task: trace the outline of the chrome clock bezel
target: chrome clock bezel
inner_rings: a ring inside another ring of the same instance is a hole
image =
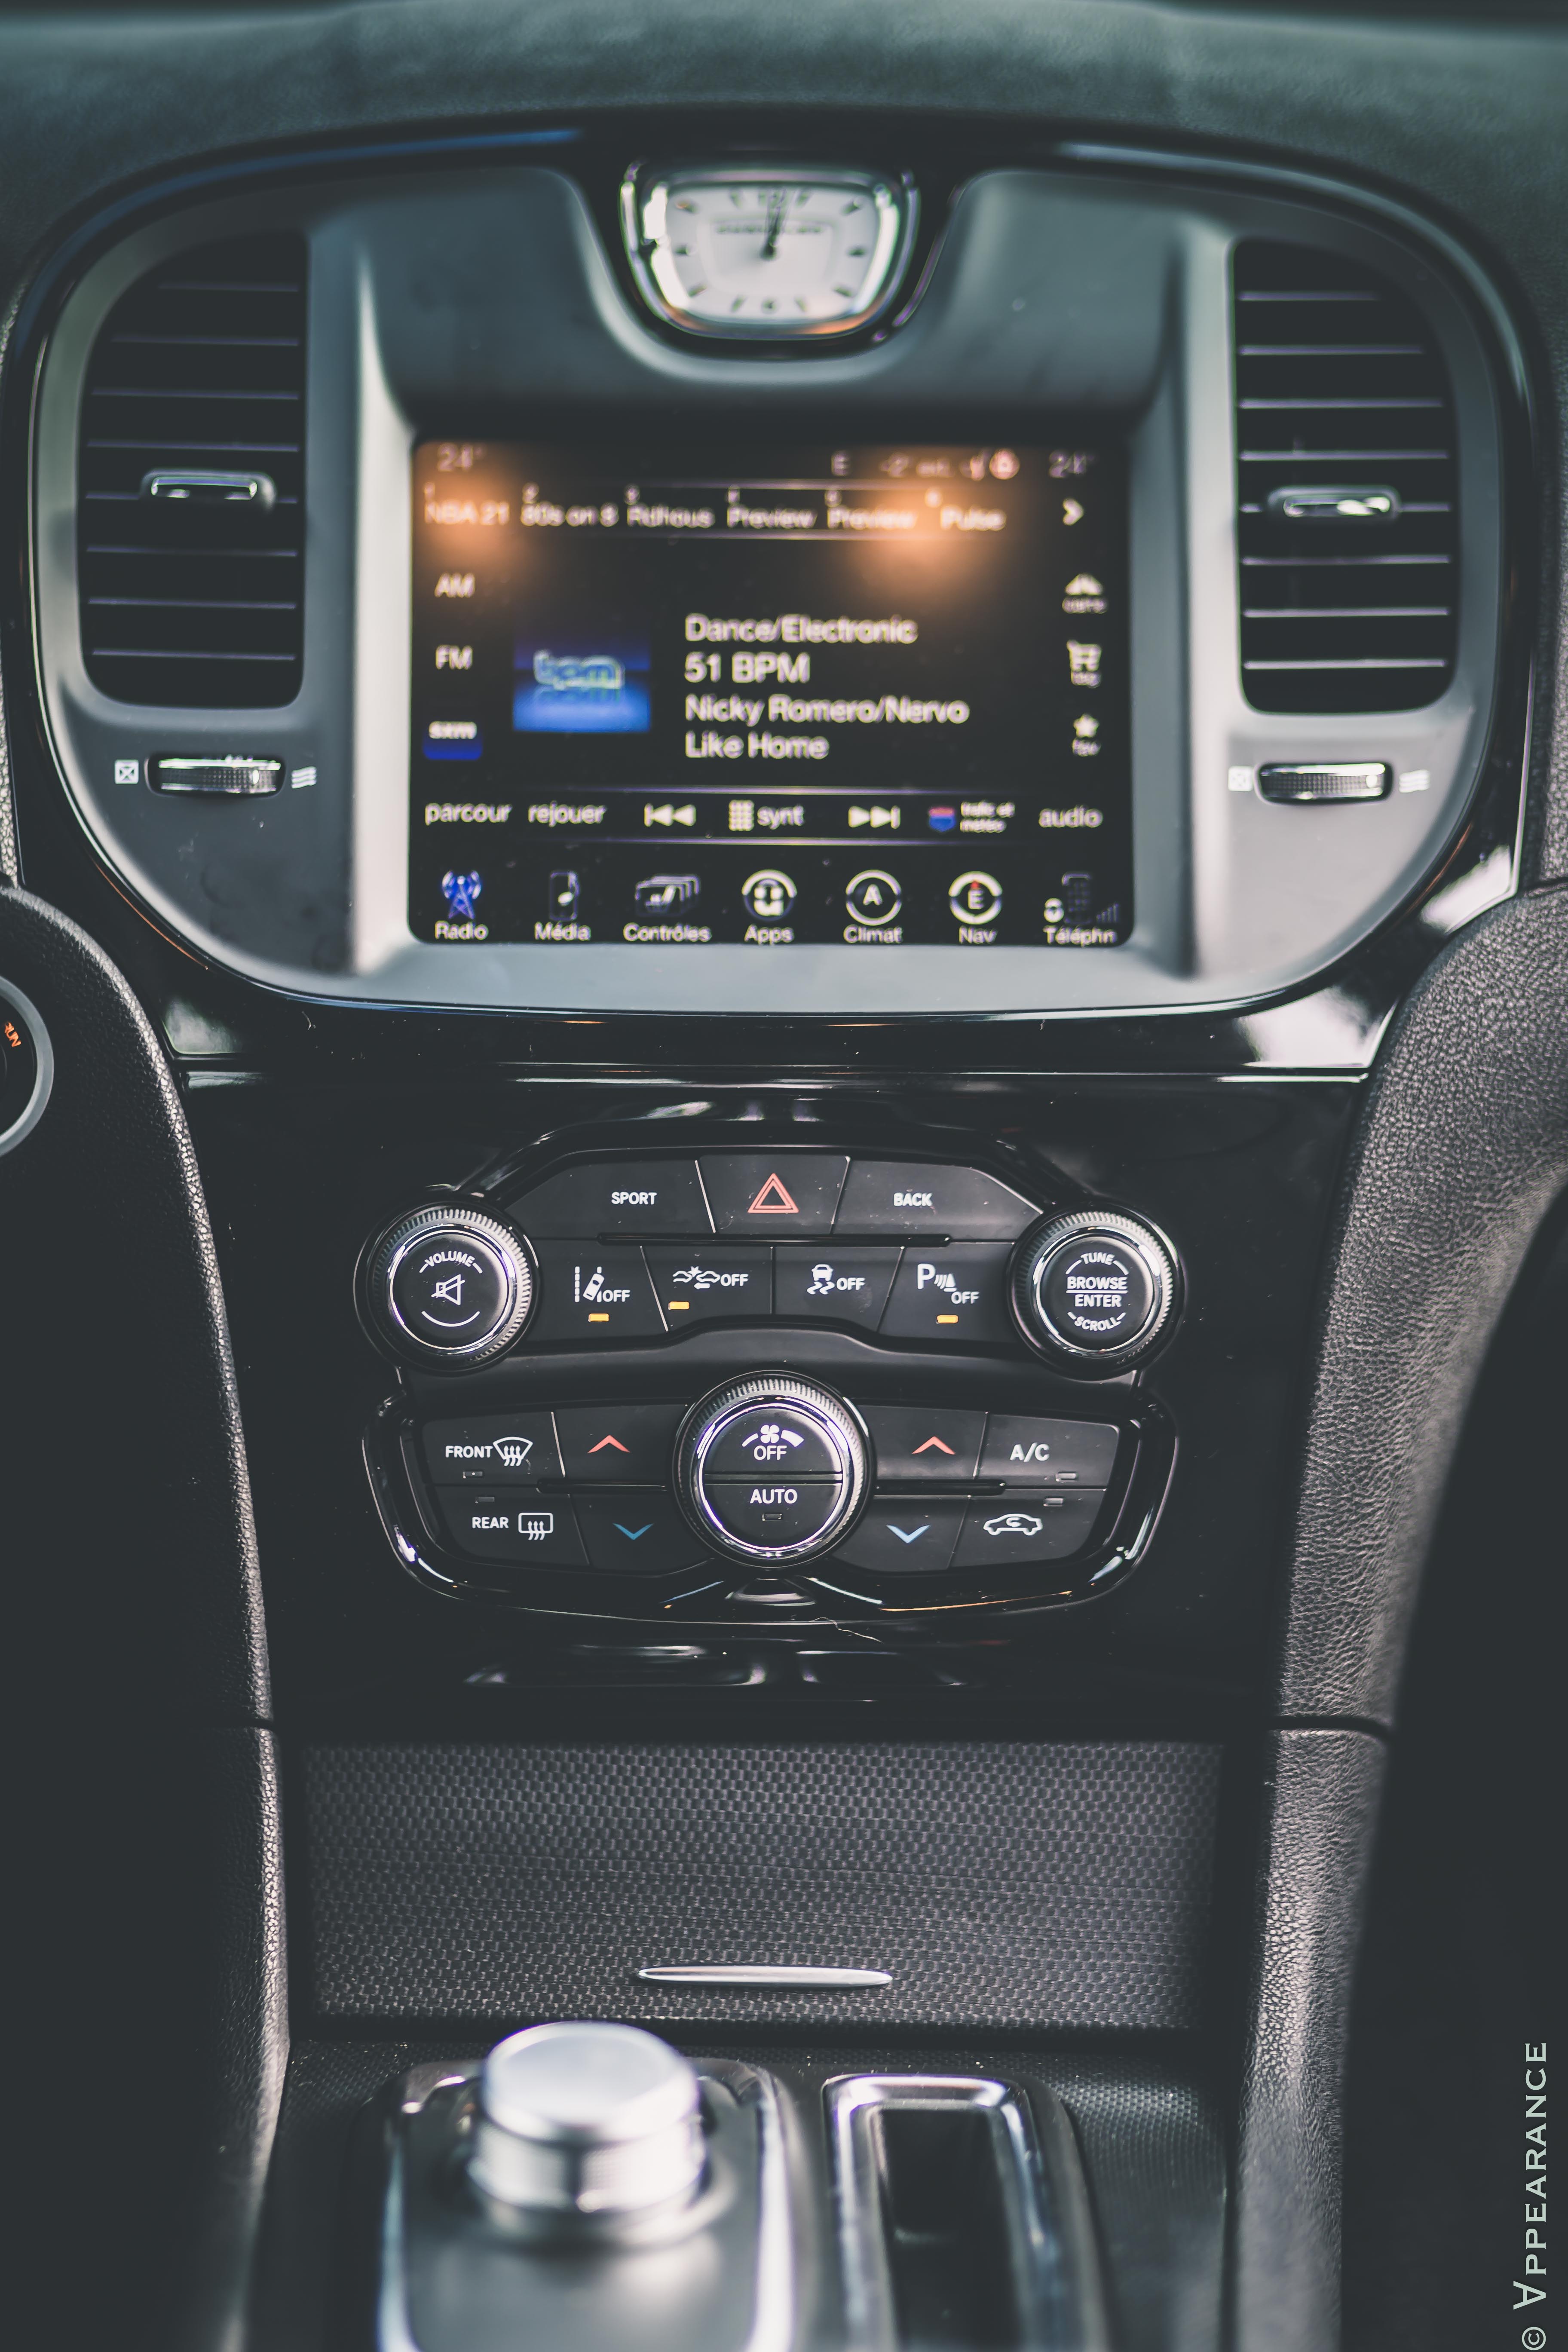
[[[837,341],[867,329],[889,311],[901,285],[918,227],[919,193],[909,178],[854,166],[749,164],[631,166],[621,184],[621,216],[626,252],[639,292],[653,315],[688,334],[715,341],[809,343]],[[665,215],[672,188],[758,185],[840,187],[869,197],[877,212],[877,244],[863,298],[855,311],[827,320],[710,320],[690,310],[672,265]]]

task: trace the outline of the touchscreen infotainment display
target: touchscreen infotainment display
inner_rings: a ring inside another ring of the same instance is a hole
[[[411,929],[426,942],[790,947],[795,945],[1110,948],[1128,937],[1131,907],[1125,465],[1116,446],[954,445],[607,447],[431,441],[414,456]]]

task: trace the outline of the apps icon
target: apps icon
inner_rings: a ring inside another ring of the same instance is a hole
[[[483,889],[482,877],[477,870],[464,873],[449,870],[442,877],[440,887],[451,914],[460,920],[470,920],[474,918],[477,902]]]
[[[992,876],[980,870],[972,870],[959,876],[949,887],[949,908],[957,921],[965,926],[991,923],[1000,913],[1003,902],[1002,885]]]
[[[901,890],[894,877],[881,869],[867,869],[854,877],[846,888],[846,906],[851,919],[864,926],[879,929],[896,919],[902,909]]]
[[[742,885],[742,894],[746,906],[756,921],[775,922],[787,916],[796,895],[796,887],[790,877],[777,869],[761,869],[748,877]]]

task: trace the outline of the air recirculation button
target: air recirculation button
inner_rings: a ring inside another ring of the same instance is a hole
[[[757,1375],[727,1383],[691,1407],[677,1444],[677,1493],[689,1522],[708,1546],[744,1562],[799,1563],[826,1552],[847,1535],[863,1507],[868,1483],[869,1450],[864,1427],[853,1407],[823,1384],[789,1375]]]

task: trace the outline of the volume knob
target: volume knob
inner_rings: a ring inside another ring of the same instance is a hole
[[[420,1366],[464,1369],[487,1362],[504,1352],[521,1333],[532,1311],[537,1286],[527,1243],[501,1220],[463,1204],[431,1204],[395,1219],[372,1242],[362,1262],[362,1302],[375,1336],[398,1357]]]

